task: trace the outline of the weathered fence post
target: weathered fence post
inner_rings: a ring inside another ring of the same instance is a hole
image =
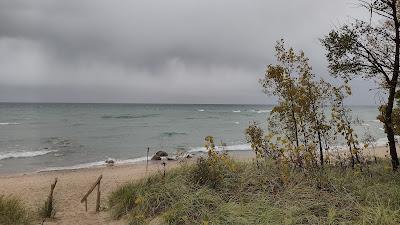
[[[96,208],[96,212],[99,212],[100,210],[100,180],[97,186],[97,195]]]
[[[89,190],[84,196],[81,200],[81,203],[85,202],[85,209],[87,212],[87,199],[88,197],[96,187],[97,185],[97,191],[96,208],[96,212],[99,212],[100,210],[100,184],[102,177],[102,175],[100,175],[96,181]]]
[[[53,195],[55,187],[57,183],[57,179],[56,177],[54,181],[51,185],[51,189],[47,200],[47,206],[45,206],[46,208],[46,215],[44,215],[48,218],[50,218],[52,216],[53,208]]]
[[[148,168],[149,154],[150,149],[148,146],[147,150],[147,154],[146,163],[146,176],[147,174]]]
[[[164,162],[166,161],[162,162],[163,168],[163,178],[165,178],[166,174],[166,162]]]

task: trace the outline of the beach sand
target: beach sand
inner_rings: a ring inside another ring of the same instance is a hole
[[[101,182],[101,208],[106,207],[109,194],[119,186],[125,183],[139,179],[146,176],[146,163],[139,164],[85,169],[33,173],[22,175],[10,175],[0,177],[0,195],[12,195],[18,197],[30,208],[36,211],[39,207],[43,205],[49,193],[51,184],[57,176],[58,180],[54,194],[56,212],[55,219],[46,221],[44,224],[80,225],[111,224],[127,224],[122,221],[114,221],[109,218],[109,212],[103,210],[99,213],[95,213],[96,190],[92,192],[88,199],[88,212],[85,211],[85,205],[80,203],[81,199],[101,174],[103,175]],[[160,161],[155,162],[153,160],[149,165],[148,173],[162,173],[163,167]],[[176,161],[168,161],[166,166],[168,170],[179,165]]]
[[[101,184],[101,208],[107,207],[107,199],[110,193],[115,190],[121,185],[131,181],[137,180],[146,176],[146,163],[139,163],[139,164],[72,170],[56,171],[35,173],[12,175],[6,175],[0,176],[0,195],[12,195],[19,198],[30,208],[35,211],[43,205],[49,193],[51,184],[55,178],[59,178],[55,189],[54,194],[56,212],[55,219],[48,220],[43,224],[78,225],[119,224],[126,224],[126,220],[115,221],[111,219],[107,210],[103,210],[99,213],[95,213],[96,190],[88,197],[88,212],[85,212],[85,205],[80,203],[81,199],[100,175],[104,175]],[[147,174],[153,173],[162,173],[163,167],[160,161],[150,161]],[[244,153],[236,153],[232,156],[237,159],[246,160],[253,158],[254,154],[250,152]],[[386,147],[380,147],[375,150],[377,157],[385,157],[388,155]],[[167,169],[174,168],[180,164],[176,161],[167,161]],[[366,154],[373,155],[373,151],[369,150]]]

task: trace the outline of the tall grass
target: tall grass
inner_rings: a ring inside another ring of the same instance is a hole
[[[126,217],[131,224],[146,224],[155,218],[162,219],[164,224],[269,224],[400,224],[400,174],[384,170],[386,162],[371,166],[361,172],[357,170],[344,170],[340,168],[326,166],[323,170],[306,172],[295,169],[284,170],[273,161],[262,162],[257,164],[252,162],[245,163],[229,160],[235,169],[231,170],[222,169],[216,170],[209,167],[223,168],[223,166],[211,164],[204,159],[193,165],[187,165],[168,172],[166,177],[155,175],[149,178],[122,186],[111,195],[109,202],[112,214],[116,218]]]
[[[3,225],[27,225],[31,224],[32,221],[30,213],[17,198],[11,197],[0,196],[0,224]]]

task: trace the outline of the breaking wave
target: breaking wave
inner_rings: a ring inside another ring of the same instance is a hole
[[[4,122],[0,123],[0,125],[20,125],[20,123],[12,122]]]
[[[50,167],[37,171],[40,172],[54,171],[67,170],[71,170],[88,168],[106,166],[107,164],[104,159],[103,161],[99,161],[86,163],[79,164],[71,166],[57,167]],[[147,160],[147,157],[141,157],[137,158],[122,160],[116,160],[112,159],[115,161],[115,165],[120,165],[133,164],[143,162]]]
[[[105,115],[100,118],[107,119],[129,119],[146,118],[160,116],[160,114],[145,114],[141,115],[116,115],[118,116],[110,115]]]
[[[39,156],[48,154],[53,152],[57,152],[59,150],[39,150],[37,151],[16,151],[12,152],[0,153],[0,160],[2,160],[14,158],[27,158]]]

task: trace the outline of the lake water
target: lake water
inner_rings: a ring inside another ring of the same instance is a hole
[[[153,154],[156,150],[164,150],[170,153],[176,153],[177,149],[194,152],[203,150],[204,137],[210,135],[214,136],[217,144],[222,141],[228,145],[227,150],[245,151],[250,149],[245,140],[244,131],[251,121],[258,121],[264,125],[272,106],[266,105],[180,105],[136,104],[70,104],[36,103],[0,103],[0,173],[9,173],[70,168],[78,168],[104,164],[105,159],[112,158],[119,163],[130,163],[145,160],[147,146]],[[351,107],[355,116],[364,122],[356,127],[360,135],[367,129],[379,139],[385,137],[381,123],[375,119],[378,111],[376,106]]]

